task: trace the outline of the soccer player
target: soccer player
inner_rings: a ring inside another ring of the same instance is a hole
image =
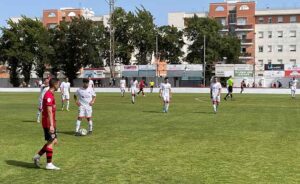
[[[40,92],[39,101],[37,116],[37,122],[40,123],[40,116],[43,109],[43,99],[44,95],[49,89],[49,79],[45,79],[44,84],[41,84]]]
[[[230,95],[232,101],[233,96],[232,92],[233,94],[233,83],[234,85],[233,80],[231,75],[227,81],[227,86],[228,92],[224,99],[225,100],[227,100],[227,96],[228,98]]]
[[[296,92],[298,80],[294,77],[293,78],[291,82],[291,94],[292,98],[295,98],[296,96]]]
[[[169,82],[167,76],[164,80],[164,83],[161,84],[159,94],[160,94],[160,98],[162,98],[164,106],[163,104],[163,112],[166,113],[168,112],[169,108],[170,100],[172,97],[171,88],[171,84]]]
[[[69,111],[69,107],[70,93],[70,83],[68,78],[66,78],[65,82],[62,82],[60,86],[61,93],[62,107],[62,112],[64,109],[65,103],[66,101],[66,110]]]
[[[212,84],[211,82],[210,92],[211,98],[213,105],[214,112],[217,113],[219,104],[221,99],[221,91],[222,87],[220,83],[219,81],[218,83],[218,78],[216,77],[214,77]]]
[[[143,79],[142,79],[139,84],[139,92],[137,93],[139,96],[140,92],[142,92],[142,95],[145,96],[144,91],[145,83]]]
[[[54,92],[58,90],[59,86],[59,82],[58,80],[53,78],[49,81],[50,88],[45,94],[43,98],[42,124],[44,131],[45,140],[47,141],[45,145],[42,148],[33,158],[34,164],[38,167],[40,167],[40,159],[46,152],[47,162],[46,169],[51,170],[57,170],[61,169],[52,164],[53,151],[53,147],[56,143],[57,145],[56,124],[56,107],[54,95]]]
[[[128,92],[130,90],[132,97],[132,101],[131,99],[133,105],[135,102],[135,98],[138,85],[138,82],[134,77],[132,81],[131,79],[130,85],[130,89],[129,87]]]
[[[92,107],[95,102],[96,98],[96,94],[94,90],[93,89],[89,87],[89,80],[87,79],[83,79],[83,87],[78,89],[74,96],[74,98],[78,107],[79,107],[79,113],[78,118],[76,124],[75,135],[78,136],[80,135],[79,132],[81,122],[83,118],[86,118],[88,122],[89,126],[89,134],[92,134],[93,129],[92,114]]]
[[[153,80],[152,79],[149,83],[150,87],[150,92],[153,93],[153,89],[155,84]]]
[[[246,85],[245,80],[242,80],[241,85],[241,92],[240,93],[242,94]]]
[[[126,82],[125,78],[123,75],[121,81],[120,79],[120,84],[121,96],[124,97],[125,96]]]
[[[88,87],[94,89],[94,83],[92,79],[91,78],[91,77],[88,78],[89,82],[88,83]]]

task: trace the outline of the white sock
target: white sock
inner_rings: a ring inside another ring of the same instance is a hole
[[[69,99],[67,102],[67,105],[66,109],[69,110]]]
[[[217,105],[215,103],[213,106],[215,113],[217,110]]]
[[[91,119],[88,123],[89,123],[89,131],[93,131],[93,123]]]
[[[168,113],[169,107],[169,103],[166,103],[166,110]]]
[[[76,132],[78,132],[80,128],[81,121],[77,120],[76,125]]]
[[[135,98],[133,94],[132,97],[132,102],[135,102]]]
[[[37,113],[37,121],[40,121],[40,116],[41,112],[39,110]]]

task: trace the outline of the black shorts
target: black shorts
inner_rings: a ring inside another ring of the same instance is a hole
[[[231,93],[233,92],[233,87],[231,86],[228,87],[228,92]]]
[[[45,140],[49,142],[51,142],[55,139],[56,139],[57,137],[56,128],[53,134],[50,133],[50,129],[48,128],[44,128],[44,132]]]

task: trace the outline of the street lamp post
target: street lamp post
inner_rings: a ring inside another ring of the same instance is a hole
[[[203,59],[204,57],[203,62],[203,79],[204,77],[203,81],[204,88],[206,85],[206,37],[204,34],[204,39],[203,54]]]
[[[113,15],[115,8],[115,0],[106,0],[106,1],[109,5],[109,24],[110,42],[110,57],[109,61],[110,65],[110,69],[111,77],[114,78],[114,74],[115,70],[114,68],[115,62],[115,39],[114,30],[115,32],[113,25]]]

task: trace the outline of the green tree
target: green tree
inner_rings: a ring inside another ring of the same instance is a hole
[[[120,8],[116,8],[113,14],[113,19],[112,23],[114,28],[115,44],[115,57],[116,61],[125,65],[131,64],[130,63],[130,59],[131,61],[132,54],[134,51],[134,47],[131,38],[132,37],[133,25],[135,18],[133,13],[129,12],[127,13],[124,9]]]
[[[103,66],[103,62],[102,58],[104,51],[102,46],[104,41],[104,25],[96,24],[90,20],[80,17],[78,18],[74,18],[70,23],[63,22],[59,25],[57,29],[53,30],[53,39],[52,43],[55,51],[55,55],[54,59],[52,63],[52,72],[55,72],[59,70],[63,70],[65,74],[70,80],[71,84],[73,84],[73,79],[77,79],[77,73],[81,68],[86,67],[96,67]]]
[[[15,87],[19,86],[20,82],[20,77],[23,77],[25,81],[28,85],[34,65],[38,70],[40,63],[45,62],[43,56],[48,55],[51,49],[49,47],[48,33],[40,21],[36,19],[34,20],[23,16],[19,22],[8,21],[8,27],[2,29],[3,34],[2,37],[2,55],[8,62],[9,67],[11,76],[11,82]]]
[[[168,63],[173,64],[178,64],[180,63],[180,59],[183,55],[184,53],[182,50],[183,45],[184,47],[183,33],[184,32],[179,30],[175,27],[171,26],[162,26],[158,28],[158,46],[160,54],[160,58],[167,61]]]
[[[151,61],[155,46],[155,27],[154,20],[152,14],[143,7],[141,9],[137,8],[133,26],[132,35],[132,41],[134,46],[137,51],[137,54],[135,55],[138,64],[149,64]]]

